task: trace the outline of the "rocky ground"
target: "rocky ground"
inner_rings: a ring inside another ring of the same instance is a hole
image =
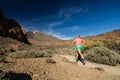
[[[118,80],[120,79],[120,75],[116,75],[103,71],[105,70],[99,70],[94,68],[84,67],[88,65],[86,64],[85,66],[81,65],[78,65],[79,63],[72,62],[65,58],[65,57],[58,55],[56,55],[51,58],[57,63],[52,64],[50,63],[46,63],[46,58],[36,58],[20,59],[14,59],[8,58],[6,59],[10,62],[8,63],[0,63],[0,69],[7,72],[8,71],[10,71],[18,73],[24,73],[30,75],[31,79],[32,80]],[[27,80],[29,80],[28,78]]]

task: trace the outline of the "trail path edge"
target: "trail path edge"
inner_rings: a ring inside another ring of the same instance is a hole
[[[80,61],[76,62],[75,61],[75,57],[70,55],[59,55],[62,57],[66,58],[69,62],[76,63],[77,63],[78,66],[80,66],[88,68],[95,68],[100,67],[98,68],[103,68],[105,72],[110,73],[114,75],[116,75],[120,76],[120,66],[112,66],[101,64],[94,63],[87,61],[85,65],[83,65]]]

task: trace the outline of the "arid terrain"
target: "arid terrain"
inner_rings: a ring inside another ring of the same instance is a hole
[[[81,64],[81,62],[75,62],[74,53],[75,55],[75,49],[73,43],[72,45],[72,40],[64,40],[56,39],[58,38],[43,33],[34,31],[28,32],[27,32],[20,26],[18,22],[13,19],[6,19],[3,15],[1,8],[0,10],[0,80],[120,80],[120,46],[120,30],[116,30],[95,36],[91,36],[85,37],[86,43],[83,50],[85,57],[89,58],[85,65]]]
[[[32,44],[32,45],[25,44],[14,39],[6,37],[0,37],[0,60],[1,60],[0,65],[0,70],[10,74],[5,75],[4,73],[0,73],[3,79],[4,78],[11,77],[13,78],[9,80],[120,80],[120,71],[119,56],[118,58],[116,57],[120,55],[119,54],[119,42],[116,43],[116,45],[111,44],[109,47],[115,47],[115,50],[109,52],[109,51],[110,50],[105,48],[104,58],[106,59],[107,57],[108,56],[112,58],[111,55],[113,56],[113,62],[110,61],[112,60],[108,60],[108,64],[110,63],[114,63],[111,65],[106,65],[103,59],[103,64],[98,64],[95,62],[91,60],[92,58],[93,57],[97,59],[98,58],[93,56],[89,59],[92,61],[87,60],[86,65],[84,65],[79,61],[80,62],[75,62],[74,52],[75,53],[74,45],[70,44],[71,43],[70,39],[69,41],[60,41],[50,44],[48,43],[50,42],[40,42],[33,39],[30,40]],[[89,41],[99,41],[99,37],[95,37],[94,40],[90,40],[90,38],[88,38],[86,39],[87,43],[89,43]],[[99,53],[97,54],[101,54],[103,50],[104,52],[104,47],[99,47],[101,45],[97,45],[99,49],[100,48],[102,49],[98,50]],[[97,49],[94,48],[95,45],[93,43],[89,45],[92,49],[93,46],[93,51]],[[88,44],[86,44],[85,48],[90,52]],[[99,55],[99,59],[102,59],[103,53],[101,57],[101,55]],[[118,53],[113,53],[113,51],[117,51]],[[111,54],[110,56],[107,54]]]
[[[119,80],[120,78],[120,74],[115,74],[113,74],[109,72],[103,71],[104,70],[107,70],[107,68],[105,69],[103,67],[103,70],[98,70],[97,68],[92,68],[89,63],[87,64],[86,62],[86,65],[82,65],[80,62],[76,63],[74,61],[70,61],[72,57],[73,60],[73,56],[68,56],[68,57],[61,55],[63,56],[57,55],[55,55],[51,58],[53,59],[57,62],[53,64],[49,63],[46,63],[46,58],[36,58],[20,59],[16,59],[6,58],[8,59],[10,63],[8,64],[0,63],[0,68],[4,71],[10,71],[18,73],[27,73],[29,76],[30,74],[31,80]],[[119,68],[117,69],[119,70],[120,69],[120,66],[119,65],[115,67]],[[94,66],[94,65],[95,64],[91,65]],[[25,80],[30,80],[28,79],[27,79]],[[118,73],[120,72],[118,71]]]

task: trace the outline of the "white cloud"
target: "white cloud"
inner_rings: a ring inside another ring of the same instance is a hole
[[[54,28],[52,28],[47,31],[45,31],[45,33],[56,37],[60,39],[67,40],[75,38],[73,37],[72,37],[66,34],[67,33],[71,33],[75,35],[74,33],[79,32],[77,31],[88,29],[86,28],[82,28],[79,26],[73,26],[69,27],[61,27],[61,28],[56,30],[56,28],[54,31]]]
[[[62,27],[56,31],[63,31],[61,32],[65,31],[63,32],[69,32],[67,31],[73,32],[85,30],[88,29],[86,27],[76,26],[71,26],[67,27]]]
[[[57,21],[59,22],[54,22],[47,25],[50,27],[52,27],[63,24],[63,22],[61,21]]]
[[[45,32],[48,34],[58,38],[64,40],[69,40],[74,38],[72,37],[66,36],[60,33],[59,33],[52,31],[48,31],[50,32]]]
[[[79,26],[73,26],[72,25],[71,30],[74,31],[86,30],[87,28]]]
[[[69,20],[73,14],[74,15],[80,13],[82,14],[88,12],[88,8],[81,8],[77,7],[74,7],[70,8],[62,8],[60,9],[58,14],[60,19],[62,17],[66,19],[64,20]]]

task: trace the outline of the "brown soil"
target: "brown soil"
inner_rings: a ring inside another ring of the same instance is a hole
[[[104,72],[105,71],[100,71],[93,68],[90,68],[83,66],[78,65],[78,63],[75,63],[71,62],[63,57],[59,56],[60,55],[56,55],[51,58],[57,62],[53,64],[49,63],[46,63],[46,58],[36,58],[20,59],[13,59],[7,58],[10,63],[0,63],[0,66],[1,70],[8,71],[12,71],[18,73],[26,73],[30,75],[32,79],[33,80],[118,80],[120,79],[120,76],[119,79],[118,78],[118,77],[112,74]]]
[[[120,76],[120,65],[115,66],[111,66],[107,65],[94,63],[88,61],[87,60],[86,65],[84,65],[80,62],[76,63],[79,65],[77,66],[82,66],[88,68],[90,68],[99,69],[97,68],[102,69],[100,70],[107,72],[105,73],[110,73],[111,74]],[[74,56],[66,55],[60,55],[65,58],[70,62],[74,62],[73,63],[75,62]]]

